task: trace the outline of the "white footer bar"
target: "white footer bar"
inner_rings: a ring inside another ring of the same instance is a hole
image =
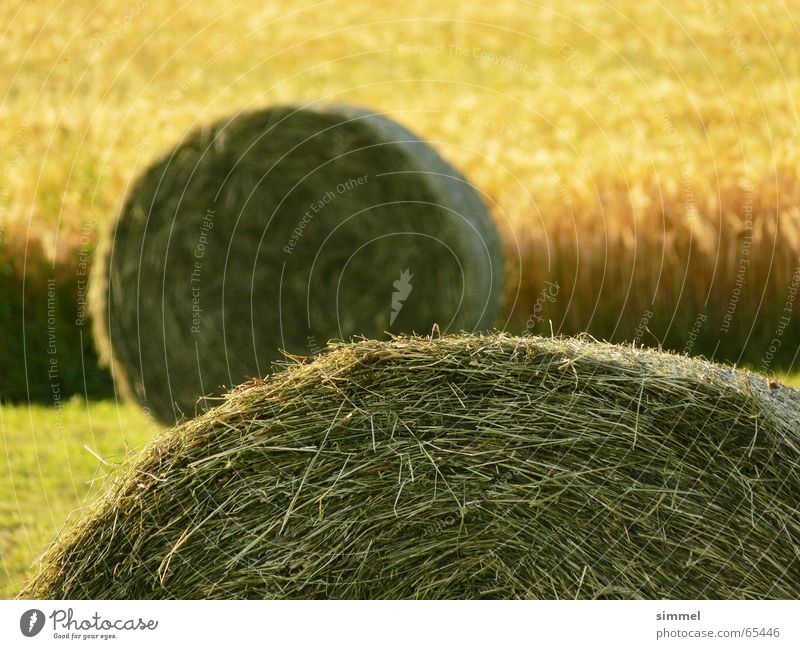
[[[800,647],[800,602],[643,601],[435,602],[357,602],[335,601],[325,602],[91,601],[69,602],[31,601],[0,601],[0,647],[90,646],[95,645],[152,649],[159,647],[214,646],[220,649],[241,649],[248,646],[289,648],[298,647],[364,649],[435,647],[439,649],[475,647],[488,648],[583,646],[588,647],[764,647]]]

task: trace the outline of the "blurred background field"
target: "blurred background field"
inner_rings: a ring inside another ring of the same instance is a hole
[[[798,24],[788,5],[779,2],[691,1],[668,3],[553,2],[546,7],[523,2],[293,3],[190,3],[177,7],[142,0],[123,6],[78,2],[65,5],[9,2],[0,9],[5,30],[0,71],[8,83],[3,97],[0,151],[5,267],[30,255],[25,273],[37,264],[36,245],[64,265],[59,275],[76,292],[76,267],[96,231],[116,212],[133,177],[190,129],[235,111],[287,101],[344,101],[384,112],[428,138],[484,192],[505,238],[511,272],[502,326],[523,330],[574,332],[588,330],[597,337],[655,344],[759,366],[792,365],[800,334],[794,314],[780,331],[781,346],[769,355],[800,260],[797,127],[800,62],[793,53]],[[26,296],[40,304],[41,281],[26,282]],[[557,284],[556,298],[543,300],[541,294]],[[21,321],[2,327],[18,332]]]
[[[140,445],[151,431],[132,407],[69,401],[56,427],[54,408],[74,395],[89,400],[113,396],[111,377],[98,367],[83,304],[86,274],[98,232],[114,216],[132,180],[157,156],[193,128],[237,111],[274,103],[318,100],[347,102],[381,111],[426,137],[484,193],[503,235],[510,269],[503,316],[497,327],[537,333],[589,331],[598,338],[637,342],[749,365],[762,372],[793,373],[800,333],[794,298],[800,279],[800,203],[798,117],[800,62],[795,52],[800,15],[782,1],[685,0],[670,3],[553,1],[542,5],[520,1],[470,2],[198,2],[175,5],[138,0],[125,4],[107,2],[25,3],[14,0],[0,4],[0,312],[0,395],[2,414],[7,471],[0,475],[0,579],[14,580],[87,491],[87,483],[103,466],[82,447],[96,434],[101,457]]]

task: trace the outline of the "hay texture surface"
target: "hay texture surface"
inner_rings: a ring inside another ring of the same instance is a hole
[[[160,436],[85,520],[54,543],[25,596],[52,598],[795,598],[800,597],[800,444],[797,393],[757,376],[695,359],[580,340],[467,335],[436,339],[408,337],[335,346],[310,363],[295,365],[266,382],[239,387],[217,408]]]
[[[330,339],[383,338],[386,332],[429,333],[435,323],[444,332],[487,330],[495,319],[503,281],[503,259],[498,234],[479,196],[464,178],[418,137],[390,119],[355,108],[335,107],[278,107],[236,116],[198,130],[144,173],[129,195],[105,245],[94,273],[92,305],[100,348],[113,365],[119,387],[167,423],[195,414],[198,398],[268,373],[282,351],[311,355]]]

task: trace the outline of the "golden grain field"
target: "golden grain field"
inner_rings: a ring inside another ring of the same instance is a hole
[[[669,2],[524,1],[476,2],[222,2],[160,3],[136,0],[131,3],[1,3],[0,197],[3,237],[19,251],[33,238],[43,241],[53,256],[74,255],[77,241],[113,215],[133,178],[159,153],[198,125],[233,112],[277,102],[324,100],[359,104],[383,112],[429,138],[448,159],[462,167],[492,207],[509,254],[505,327],[590,333],[750,362],[766,371],[791,364],[800,336],[792,299],[800,277],[799,152],[800,59],[795,55],[800,11],[790,3],[708,0]]]

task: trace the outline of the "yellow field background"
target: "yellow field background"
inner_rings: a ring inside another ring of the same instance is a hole
[[[0,77],[6,82],[0,109],[0,201],[6,240],[25,245],[40,239],[50,255],[72,256],[82,231],[92,231],[115,214],[130,182],[147,164],[191,129],[234,112],[278,102],[339,101],[366,106],[385,113],[428,138],[484,192],[507,244],[509,273],[504,327],[539,331],[590,332],[596,336],[654,344],[773,368],[767,350],[776,333],[800,258],[798,164],[798,10],[790,3],[701,0],[673,2],[421,2],[222,2],[160,3],[137,0],[131,3],[1,3],[0,22],[4,29]],[[791,309],[776,356],[790,365],[800,334]]]

